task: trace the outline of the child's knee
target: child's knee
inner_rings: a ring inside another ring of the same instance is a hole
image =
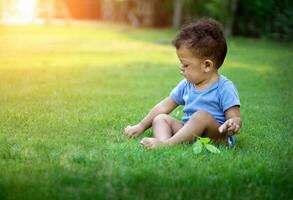
[[[160,114],[156,116],[153,120],[152,124],[159,123],[163,121],[167,121],[166,122],[168,121],[169,115],[165,114]]]

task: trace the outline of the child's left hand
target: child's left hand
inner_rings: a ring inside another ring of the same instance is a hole
[[[225,133],[229,136],[239,133],[240,129],[241,128],[238,120],[234,118],[232,118],[228,120],[218,128],[219,132],[221,133]]]

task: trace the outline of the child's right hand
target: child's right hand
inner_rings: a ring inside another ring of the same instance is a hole
[[[131,126],[129,125],[123,130],[125,131],[125,135],[129,137],[134,137],[139,135],[144,132],[144,128],[139,124],[135,125]]]

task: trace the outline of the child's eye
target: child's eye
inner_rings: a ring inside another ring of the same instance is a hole
[[[189,66],[185,64],[181,65],[185,68],[187,68]]]

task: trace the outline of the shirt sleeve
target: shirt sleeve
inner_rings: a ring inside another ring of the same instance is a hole
[[[223,111],[224,112],[230,108],[234,106],[240,106],[240,101],[237,89],[236,88],[232,82],[233,81],[228,81],[224,83],[220,91],[220,99],[221,107]]]
[[[180,105],[184,105],[185,103],[183,98],[184,92],[187,82],[185,79],[183,80],[171,91],[170,96],[172,99],[173,100],[174,100],[176,104]]]

